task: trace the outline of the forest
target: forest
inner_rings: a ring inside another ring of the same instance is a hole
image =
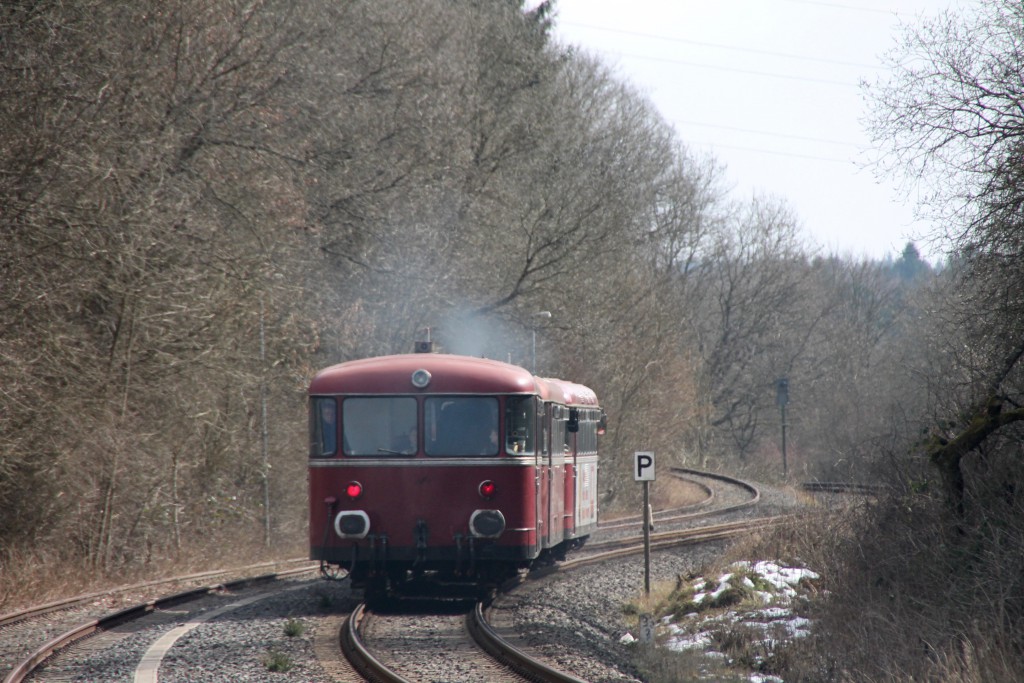
[[[785,483],[817,479],[884,483],[890,490],[835,539],[836,582],[822,633],[860,645],[811,655],[818,678],[839,680],[867,666],[874,680],[961,672],[964,680],[1011,680],[1024,646],[1024,491],[1021,487],[1024,404],[1024,167],[1020,162],[1024,136],[1024,9],[1009,0],[984,0],[972,16],[943,13],[907,31],[890,56],[895,77],[868,90],[875,114],[868,125],[892,172],[923,189],[922,209],[940,219],[949,253],[942,263],[925,262],[915,243],[881,262],[830,254],[810,243],[783,197],[729,198],[727,173],[714,158],[693,154],[644,97],[592,58],[551,39],[557,1],[528,9],[518,0],[74,0],[34,0],[0,6],[0,606],[17,601],[28,570],[87,568],[112,578],[182,564],[305,552],[306,383],[320,367],[361,357],[410,351],[426,334],[445,351],[506,360],[594,387],[609,417],[601,474],[603,510],[635,504],[628,457],[637,449],[657,451],[659,460]],[[886,659],[874,650],[913,622],[921,641]],[[854,607],[878,610],[858,627],[838,617]],[[785,454],[777,389],[788,382]]]

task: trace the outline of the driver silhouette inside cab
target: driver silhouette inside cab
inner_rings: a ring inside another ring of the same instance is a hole
[[[322,400],[320,403],[320,455],[331,455],[335,453],[337,446],[337,439],[336,408],[333,400]]]

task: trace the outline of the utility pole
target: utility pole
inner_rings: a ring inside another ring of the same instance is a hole
[[[260,368],[261,438],[261,462],[264,511],[264,539],[266,548],[271,546],[271,528],[269,482],[269,464],[267,402],[266,357],[265,326],[265,312],[263,294],[260,298],[259,331],[260,359]]]
[[[776,380],[776,400],[781,412],[781,443],[783,472],[784,478],[788,477],[786,434],[787,425],[786,422],[786,406],[789,400],[788,391],[788,378],[783,377]]]

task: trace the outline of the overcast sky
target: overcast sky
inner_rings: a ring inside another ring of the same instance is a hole
[[[882,77],[879,56],[893,47],[899,23],[914,23],[947,7],[964,8],[974,0],[629,0],[557,0],[556,37],[563,43],[576,45],[601,59],[649,98],[690,149],[709,153],[726,166],[726,175],[738,199],[748,199],[755,193],[784,198],[798,218],[809,240],[824,252],[844,256],[880,258],[899,255],[906,243],[931,230],[928,224],[915,221],[913,198],[900,193],[896,181],[879,181],[865,163],[869,158],[869,142],[862,123],[868,108],[858,83]],[[928,259],[939,256],[923,241],[917,243]]]

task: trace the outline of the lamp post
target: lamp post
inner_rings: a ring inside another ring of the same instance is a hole
[[[536,375],[536,321],[531,325],[532,337],[532,351],[531,355],[532,361],[532,372]],[[544,310],[532,314],[531,318],[545,318],[549,319],[553,316],[550,311]]]

